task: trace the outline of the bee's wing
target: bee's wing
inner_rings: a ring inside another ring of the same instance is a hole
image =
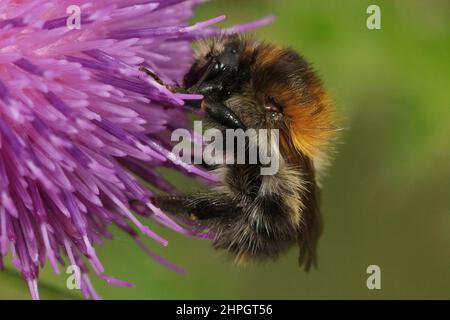
[[[303,212],[303,225],[298,236],[298,240],[300,249],[299,264],[302,267],[307,271],[313,266],[317,267],[317,246],[323,227],[323,223],[319,205],[320,199],[320,191],[315,179],[314,167],[311,160],[305,160],[305,166],[308,178],[308,191],[305,195],[305,208]]]

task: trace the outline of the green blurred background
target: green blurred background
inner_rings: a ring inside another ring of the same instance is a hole
[[[437,298],[450,299],[450,150],[449,145],[450,121],[450,1],[392,1],[216,0],[198,7],[195,21],[223,14],[228,16],[225,26],[271,14],[276,15],[276,22],[254,32],[258,37],[293,47],[312,62],[323,78],[335,102],[344,129],[334,162],[324,182],[323,195],[323,209],[326,226],[319,247],[319,269],[306,274],[297,267],[297,250],[293,250],[275,263],[242,268],[234,265],[225,257],[212,249],[207,241],[188,238],[154,227],[171,241],[168,248],[160,248],[149,239],[148,244],[170,260],[187,269],[186,275],[176,274],[153,262],[127,237],[116,231],[114,240],[97,249],[107,273],[137,284],[133,289],[110,286],[92,277],[98,292],[106,299],[309,299],[317,298],[334,299],[359,298],[364,299]],[[40,279],[41,296],[45,299],[64,299],[81,298],[79,292],[65,289],[66,275],[54,276],[49,268],[45,268]],[[0,298],[29,299],[28,289],[15,270],[9,268],[0,274]],[[381,6],[382,30],[367,30],[366,25],[366,9],[370,3]],[[369,291],[366,286],[366,267],[373,264],[381,266],[382,290]],[[169,172],[169,176],[184,192],[200,187],[191,181]]]

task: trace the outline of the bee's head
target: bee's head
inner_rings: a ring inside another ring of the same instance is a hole
[[[261,43],[249,38],[243,38],[236,35],[219,37],[202,46],[198,52],[196,61],[185,78],[185,86],[193,91],[203,94],[206,102],[223,102],[240,120],[247,128],[262,129],[279,129],[282,148],[286,154],[292,155],[300,153],[310,157],[316,156],[322,145],[327,142],[335,130],[332,106],[329,102],[320,80],[306,61],[293,50],[266,43]]]
[[[248,71],[242,63],[241,54],[243,47],[243,42],[235,35],[218,38],[208,42],[200,43],[200,48],[197,52],[197,57],[194,64],[184,78],[184,86],[190,90],[190,91],[203,94],[208,101],[218,101],[222,102],[229,98],[232,93],[238,91],[243,82],[248,76]]]

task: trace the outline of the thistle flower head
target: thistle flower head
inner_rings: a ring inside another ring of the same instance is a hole
[[[219,17],[192,25],[186,24],[197,1],[179,0],[113,0],[109,1],[41,0],[18,1],[0,0],[0,268],[5,255],[11,254],[13,263],[21,272],[28,284],[33,298],[38,298],[37,281],[39,271],[47,259],[56,273],[65,259],[82,270],[81,291],[85,297],[98,298],[87,275],[88,268],[109,283],[126,286],[132,285],[104,274],[104,269],[95,252],[94,245],[101,243],[103,237],[111,237],[106,226],[114,224],[130,235],[152,258],[180,272],[180,269],[152,252],[138,239],[141,232],[164,246],[168,242],[143,224],[135,215],[140,214],[180,233],[202,236],[177,224],[151,203],[152,194],[135,176],[142,178],[161,191],[172,192],[173,188],[154,168],[164,166],[205,179],[211,178],[207,172],[184,163],[170,151],[166,133],[169,129],[187,126],[183,99],[197,99],[202,97],[175,94],[140,72],[139,66],[144,65],[168,82],[180,82],[193,60],[189,42],[194,39],[212,36],[222,31],[209,27],[224,18]],[[265,19],[230,28],[225,32],[238,32],[270,21]]]

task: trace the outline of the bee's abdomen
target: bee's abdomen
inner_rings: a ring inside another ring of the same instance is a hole
[[[222,221],[217,229],[219,231],[214,242],[214,247],[218,249],[223,249],[227,251],[234,257],[237,262],[243,262],[243,260],[257,260],[274,259],[297,241],[298,226],[292,223],[289,208],[285,206],[278,196],[267,195],[261,198],[257,198],[250,204],[244,207],[239,216],[226,222]]]

